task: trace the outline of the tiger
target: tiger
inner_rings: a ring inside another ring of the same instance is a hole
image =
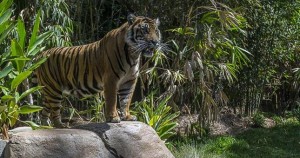
[[[161,35],[160,31],[158,27],[160,23],[158,18],[154,19],[147,17],[131,14],[127,16],[127,21],[119,27],[110,31],[101,39],[95,42],[88,44],[76,46],[51,48],[41,53],[39,57],[44,57],[48,59],[34,71],[39,85],[43,86],[41,92],[43,96],[43,108],[41,112],[41,125],[51,125],[57,128],[66,128],[66,124],[62,123],[60,111],[62,106],[61,103],[65,94],[74,96],[80,98],[101,93],[103,91],[105,100],[104,113],[106,122],[115,123],[122,121],[136,121],[137,117],[130,114],[129,108],[139,73],[140,60],[141,56],[152,57],[154,53],[162,48]],[[120,108],[118,114],[117,107],[117,101],[119,101]]]

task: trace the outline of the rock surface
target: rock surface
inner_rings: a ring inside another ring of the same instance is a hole
[[[144,123],[138,122],[125,122],[127,121],[119,123],[95,123],[78,126],[71,129],[53,129],[29,131],[26,129],[19,130],[14,130],[13,134],[6,147],[4,153],[4,158],[30,158],[45,158],[43,157],[52,158],[112,158],[116,157],[123,158],[165,158],[174,157],[161,140],[153,129]]]
[[[7,143],[8,142],[0,139],[0,158],[4,158],[4,152],[3,152]]]

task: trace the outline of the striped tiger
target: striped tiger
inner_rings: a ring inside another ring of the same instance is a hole
[[[148,57],[153,56],[154,51],[161,49],[161,34],[158,28],[159,24],[159,20],[130,14],[127,18],[127,22],[122,25],[118,28],[114,29],[109,32],[100,40],[89,44],[77,46],[53,48],[41,53],[41,57],[47,57],[47,59],[35,72],[39,85],[45,86],[42,90],[44,107],[41,113],[41,125],[49,125],[49,117],[53,126],[59,128],[67,127],[62,123],[60,111],[63,94],[73,95],[79,98],[104,92],[105,104],[105,114],[106,122],[118,123],[122,120],[131,121],[137,120],[136,116],[130,115],[129,108],[139,72],[139,63],[141,55]],[[119,97],[120,107],[120,113],[117,112],[117,96]]]

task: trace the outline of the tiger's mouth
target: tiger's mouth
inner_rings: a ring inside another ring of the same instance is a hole
[[[154,53],[155,49],[153,48],[146,48],[142,51],[143,55],[143,56],[148,57],[152,57]]]

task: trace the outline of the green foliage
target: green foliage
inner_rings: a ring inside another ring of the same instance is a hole
[[[77,116],[86,116],[90,121],[97,122],[103,122],[105,121],[104,110],[103,112],[105,101],[99,96],[101,95],[97,95],[93,97],[88,99],[89,98],[84,99],[84,101],[92,106],[87,109],[78,111],[74,108],[71,109],[75,110],[73,111],[79,115]]]
[[[242,42],[245,35],[246,35],[245,30],[247,27],[246,19],[240,14],[224,4],[220,3],[211,3],[210,5],[191,8],[188,16],[189,20],[194,22],[188,25],[170,30],[175,33],[175,40],[172,41],[172,54],[170,54],[171,61],[168,62],[172,63],[170,67],[175,70],[178,69],[184,72],[184,77],[188,79],[179,84],[176,91],[181,97],[178,98],[190,98],[183,101],[192,109],[200,113],[201,126],[206,125],[217,117],[215,116],[218,106],[226,105],[229,99],[223,88],[227,85],[234,84],[238,77],[237,76],[238,71],[249,62],[250,52],[243,48]],[[179,100],[181,103],[183,100]]]
[[[5,49],[8,51],[1,56],[0,69],[0,82],[1,86],[0,87],[1,91],[0,92],[1,96],[0,103],[0,128],[4,138],[7,139],[8,137],[7,130],[9,127],[13,127],[19,118],[19,114],[29,114],[41,110],[42,108],[38,106],[33,105],[29,105],[21,106],[22,100],[30,94],[36,91],[41,89],[43,87],[33,87],[25,91],[20,93],[19,89],[20,89],[22,83],[32,74],[33,70],[39,66],[46,59],[41,59],[41,61],[37,62],[30,61],[32,57],[43,49],[40,45],[52,34],[49,32],[43,33],[45,34],[38,35],[39,29],[39,18],[40,14],[37,15],[35,22],[34,27],[32,31],[30,41],[26,41],[26,34],[24,22],[20,19],[17,20],[17,24],[13,21],[6,17],[8,13],[6,12],[8,11],[12,12],[11,8],[12,1],[8,0],[4,1],[0,4],[0,8],[6,8],[7,11],[0,12],[0,19],[4,19],[7,21],[2,21],[2,24],[6,24],[8,26],[1,26],[7,30],[2,31],[1,38],[5,35],[4,39],[11,38],[11,43],[5,48],[10,47],[10,49]],[[12,31],[16,31],[16,35],[15,37],[10,34]],[[31,125],[36,125],[27,121],[26,124]],[[13,29],[9,28],[12,24]],[[13,13],[9,13],[10,16]],[[1,45],[6,43],[0,43]]]
[[[171,97],[172,96],[168,96],[165,98],[156,102],[154,100],[154,95],[152,92],[149,96],[142,101],[138,103],[137,102],[136,108],[140,121],[141,121],[149,125],[155,130],[162,140],[166,140],[170,137],[176,134],[173,131],[177,124],[175,120],[179,115],[179,112],[174,112],[174,114],[171,110],[171,107],[167,105],[167,103]]]
[[[205,157],[206,158],[221,157],[232,158],[243,157],[247,158],[254,157],[275,158],[288,157],[299,157],[300,153],[298,149],[300,147],[299,142],[300,135],[299,131],[300,129],[299,122],[295,122],[287,124],[277,126],[273,128],[253,128],[246,131],[240,134],[233,136],[220,136],[207,138],[204,140],[191,139],[187,138],[179,141],[171,141],[172,146],[168,146],[170,150],[171,150],[175,157],[182,158],[182,157],[187,158]],[[289,118],[286,118],[285,121],[289,120]]]
[[[228,152],[232,150],[232,148],[235,148],[235,146],[240,147],[241,150],[242,148],[242,146],[248,148],[247,143],[237,139],[231,136],[222,136],[207,142],[207,145],[205,147],[205,151],[211,153],[217,154],[218,155],[222,155],[224,153]]]
[[[300,107],[293,109],[292,113],[294,117],[295,117],[299,120],[297,121],[300,121]]]
[[[259,127],[263,127],[265,123],[265,116],[261,113],[260,112],[256,113],[253,117],[253,122],[255,126]]]
[[[69,7],[65,0],[40,0],[37,4],[39,10],[41,10],[41,17],[42,23],[42,27],[45,32],[51,32],[54,34],[49,39],[46,44],[51,47],[72,46],[71,39],[73,31],[73,22],[70,17],[69,14]]]
[[[249,66],[241,70],[239,76],[239,81],[235,87],[239,89],[231,92],[232,104],[237,104],[242,103],[242,100],[247,101],[239,106],[245,106],[245,113],[248,114],[254,111],[257,107],[261,107],[264,111],[275,112],[278,114],[283,114],[290,107],[294,108],[296,102],[299,97],[299,80],[297,80],[297,76],[294,72],[298,66],[299,57],[298,53],[299,43],[299,36],[297,36],[300,30],[300,18],[299,9],[300,3],[298,0],[288,1],[277,0],[273,1],[261,0],[255,5],[248,5],[244,12],[245,15],[248,22],[251,27],[248,29],[247,44],[247,49],[253,54],[250,58]]]

